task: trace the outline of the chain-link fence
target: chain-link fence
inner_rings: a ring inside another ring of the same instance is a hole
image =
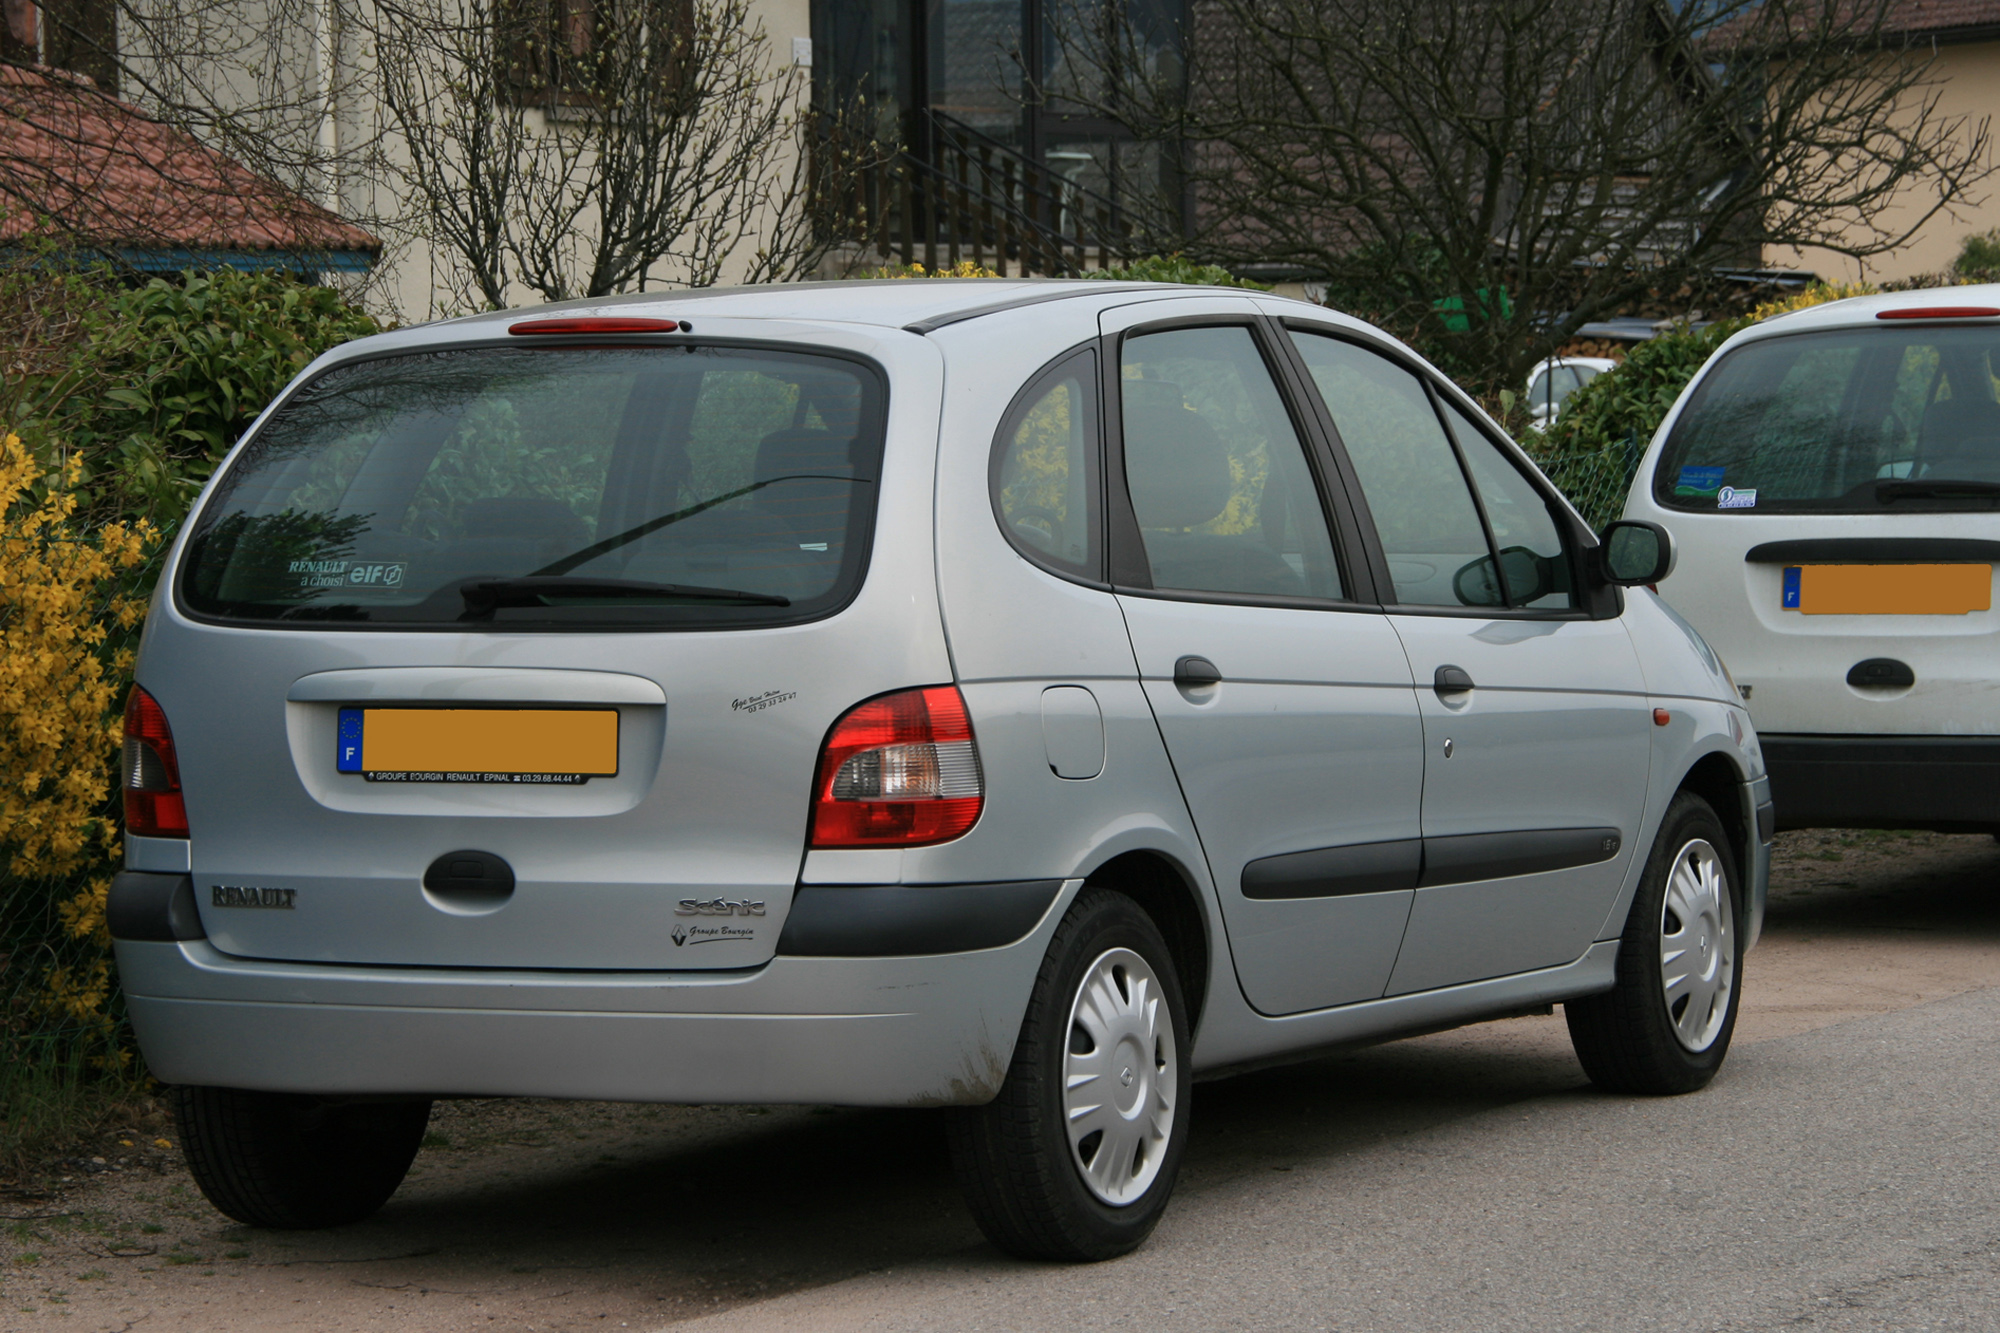
[[[0,1173],[17,1165],[21,1154],[73,1135],[91,1118],[90,1108],[133,1091],[139,1076],[125,1028],[122,1002],[112,976],[110,951],[102,927],[103,878],[69,881],[0,876]]]
[[[1647,443],[1634,435],[1596,452],[1557,454],[1538,451],[1539,440],[1532,434],[1522,442],[1539,467],[1570,500],[1596,532],[1622,515],[1630,485]]]

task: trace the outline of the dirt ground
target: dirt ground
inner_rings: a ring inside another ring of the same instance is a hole
[[[952,1185],[939,1121],[933,1113],[791,1108],[667,1107],[519,1101],[441,1103],[409,1180],[375,1220],[327,1233],[270,1233],[233,1224],[210,1208],[185,1174],[166,1123],[130,1125],[63,1164],[49,1191],[0,1193],[0,1329],[163,1330],[562,1330],[657,1327],[779,1293],[981,1245]],[[1766,937],[1747,963],[1737,1043],[1755,1042],[2000,984],[2000,845],[1989,837],[1810,831],[1780,837]],[[1293,1159],[1361,1149],[1399,1133],[1582,1084],[1560,1015],[1499,1021],[1202,1086],[1181,1190],[1196,1191]]]

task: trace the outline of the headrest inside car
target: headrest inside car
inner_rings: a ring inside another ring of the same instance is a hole
[[[852,437],[833,433],[822,429],[789,428],[769,433],[760,443],[755,466],[755,481],[764,482],[801,474],[823,477],[850,477],[854,470],[851,453]]]
[[[1227,448],[1207,422],[1185,406],[1177,385],[1129,380],[1123,386],[1125,466],[1134,509],[1141,528],[1189,528],[1208,522],[1224,511],[1231,494],[1231,475]]]

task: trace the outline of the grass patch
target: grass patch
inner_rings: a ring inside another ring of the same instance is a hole
[[[157,1108],[144,1088],[144,1076],[95,1068],[82,1050],[61,1051],[55,1042],[36,1050],[37,1042],[20,1042],[0,1060],[0,1172],[25,1182],[52,1175],[52,1159],[109,1129],[157,1114]]]

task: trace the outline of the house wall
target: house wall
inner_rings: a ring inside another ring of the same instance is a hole
[[[1897,250],[1862,261],[1825,249],[1767,248],[1764,262],[1772,267],[1808,270],[1831,282],[1886,281],[1934,274],[1948,270],[1966,236],[2000,227],[2000,175],[1971,187],[1968,200],[1925,221],[1910,241]],[[1980,121],[1991,118],[1995,130],[2000,132],[2000,40],[1939,47],[1934,75],[1939,84],[1938,113],[1945,117],[1968,117],[1968,135]],[[1935,200],[1935,193],[1922,181],[1915,181],[1882,216],[1882,225],[1897,231],[1912,225]]]
[[[198,68],[208,95],[224,106],[259,108],[257,122],[286,146],[281,156],[295,169],[278,173],[310,198],[375,233],[386,244],[382,261],[358,290],[372,312],[406,324],[468,312],[467,302],[451,279],[450,255],[439,253],[422,235],[420,210],[399,195],[399,175],[410,159],[380,96],[375,53],[358,23],[346,20],[363,0],[224,0],[201,6],[199,32],[211,54]],[[762,23],[773,64],[791,65],[795,39],[810,35],[810,0],[747,0],[752,21]],[[120,43],[142,86],[158,72],[126,31]],[[129,0],[143,12],[172,14],[186,0]],[[722,282],[739,280],[753,248],[747,246],[723,269]],[[509,305],[539,303],[539,295],[521,287],[509,293]],[[194,33],[196,28],[167,24],[169,33]],[[127,93],[143,105],[144,96],[136,86]],[[809,95],[809,80],[801,79],[802,98]],[[333,115],[324,114],[330,89]],[[297,166],[316,159],[319,167]]]
[[[343,213],[355,217],[405,218],[411,229],[390,227],[384,259],[363,297],[376,312],[408,323],[468,313],[464,301],[450,280],[451,260],[414,231],[415,211],[398,196],[392,171],[375,178],[342,180]],[[367,95],[368,79],[337,80],[348,94],[340,109],[340,133],[350,136],[381,135],[381,151],[393,164],[407,163],[407,153],[384,109]],[[794,38],[810,37],[810,0],[749,0],[748,9],[753,22],[760,22],[768,39],[768,55],[775,65],[790,65],[794,57]],[[342,59],[364,71],[373,54],[351,33],[342,43]],[[723,269],[720,280],[724,284],[740,281],[754,248],[747,244]],[[509,307],[541,304],[540,294],[517,285],[508,292]],[[648,279],[647,287],[669,287],[675,284],[664,267]],[[801,100],[811,95],[808,79],[801,81]]]

